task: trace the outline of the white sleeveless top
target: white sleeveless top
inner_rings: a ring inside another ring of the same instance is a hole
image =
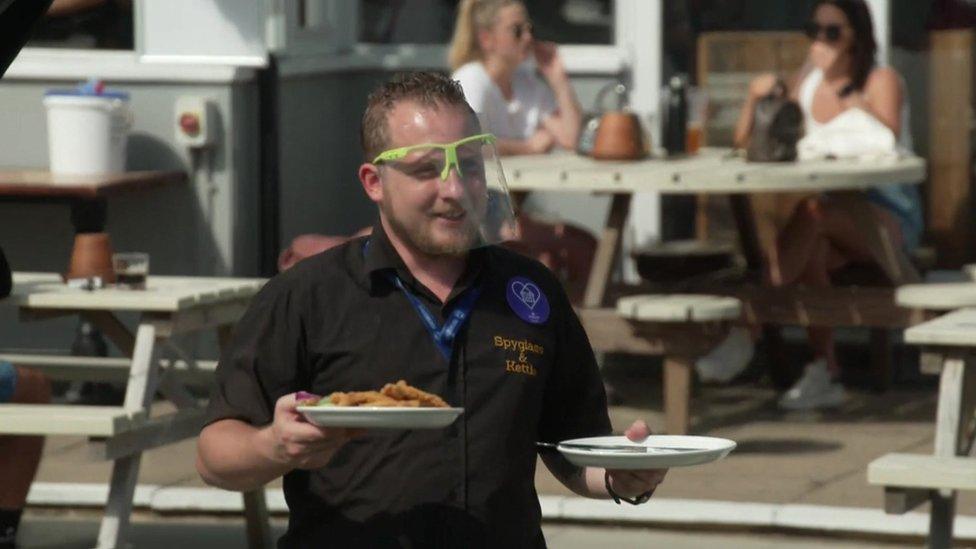
[[[904,240],[904,246],[909,252],[919,245],[924,228],[924,222],[919,192],[916,185],[908,184],[889,184],[872,188],[868,192],[869,200],[889,210],[898,220]],[[804,116],[805,128],[807,133],[826,125],[815,120],[812,113],[812,106],[815,93],[824,76],[822,69],[813,69],[801,82],[798,92],[798,101]],[[901,124],[898,145],[906,151],[913,151],[913,144],[910,129],[910,116],[907,95],[903,95],[901,111]],[[905,83],[902,79],[899,84],[904,92]]]
[[[798,101],[804,115],[805,131],[809,133],[825,125],[815,120],[813,115],[812,108],[815,92],[823,80],[824,74],[821,69],[815,68],[808,73],[801,83],[798,92]],[[907,97],[903,94],[901,113],[900,135],[896,136],[900,147],[908,151],[913,151],[913,142],[910,129],[910,115]],[[903,91],[906,89],[903,80],[900,84]]]

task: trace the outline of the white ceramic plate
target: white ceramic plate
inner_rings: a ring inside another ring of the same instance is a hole
[[[297,410],[310,422],[322,426],[330,427],[406,429],[434,429],[448,426],[463,412],[463,408],[417,408],[395,407],[353,407],[331,406],[298,406]]]
[[[589,466],[616,469],[652,469],[698,465],[718,460],[729,454],[737,446],[734,441],[720,438],[695,436],[653,435],[641,442],[632,442],[624,436],[611,436],[574,439],[560,442],[557,448],[570,462],[578,466]]]

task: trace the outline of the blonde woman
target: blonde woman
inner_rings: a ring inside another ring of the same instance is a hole
[[[482,115],[490,131],[499,138],[498,146],[500,154],[535,154],[548,152],[554,147],[575,148],[580,128],[580,107],[554,43],[535,41],[525,5],[519,0],[461,0],[449,55],[452,77],[461,83],[467,100],[475,111]],[[535,67],[525,61],[534,55]]]

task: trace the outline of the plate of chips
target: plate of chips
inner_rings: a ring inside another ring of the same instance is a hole
[[[297,396],[300,404],[296,409],[311,423],[325,427],[335,427],[377,429],[433,429],[446,427],[455,421],[463,412],[463,408],[451,407],[440,397],[408,385],[403,379],[395,383],[387,384],[378,391],[334,392],[324,398],[304,393]]]

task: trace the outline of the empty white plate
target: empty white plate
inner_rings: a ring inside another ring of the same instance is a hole
[[[736,443],[728,439],[698,436],[653,435],[640,442],[632,442],[624,436],[611,436],[583,438],[561,441],[556,448],[572,463],[578,466],[589,466],[616,469],[655,469],[696,465],[715,461],[726,456],[736,447]]]

